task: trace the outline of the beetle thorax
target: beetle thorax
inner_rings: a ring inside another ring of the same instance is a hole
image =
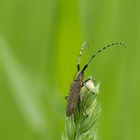
[[[84,75],[84,74],[80,71],[78,72],[77,73],[74,80],[77,81],[82,82]]]

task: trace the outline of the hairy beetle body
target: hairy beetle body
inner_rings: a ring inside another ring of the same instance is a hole
[[[70,92],[69,93],[67,105],[66,112],[66,116],[71,116],[72,115],[74,111],[77,106],[78,101],[80,97],[80,91],[82,86],[81,82],[77,81],[73,81],[70,87]]]

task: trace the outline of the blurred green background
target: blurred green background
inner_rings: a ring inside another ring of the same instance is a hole
[[[75,74],[78,54],[81,46],[84,41],[88,42],[90,46],[83,54],[81,62],[82,67],[87,61],[93,52],[106,45],[115,41],[123,42],[128,46],[126,50],[119,47],[109,49],[96,57],[86,72],[85,78],[91,75],[97,80],[101,82],[99,99],[102,104],[102,113],[99,123],[98,136],[99,140],[136,140],[140,139],[140,91],[139,87],[140,79],[140,10],[140,2],[137,0],[80,0],[77,1],[73,0],[69,1],[59,0],[39,0],[0,0],[0,140],[57,140],[61,139],[61,135],[64,131],[65,115],[65,110],[66,102],[64,98],[68,93],[70,84]]]

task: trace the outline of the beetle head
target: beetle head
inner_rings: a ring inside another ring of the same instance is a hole
[[[77,81],[82,82],[83,80],[84,75],[83,72],[79,71],[76,75],[75,77],[75,81]]]

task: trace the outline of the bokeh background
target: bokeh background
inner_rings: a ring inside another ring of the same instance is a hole
[[[70,84],[75,74],[78,54],[81,46],[84,41],[89,42],[89,48],[85,49],[81,62],[82,67],[87,61],[92,53],[108,44],[116,41],[126,43],[127,49],[116,47],[107,50],[96,57],[86,72],[85,78],[90,75],[101,83],[99,99],[102,105],[102,113],[99,121],[98,136],[99,140],[136,140],[140,139],[140,89],[139,85],[140,81],[140,9],[140,2],[137,0],[80,0],[76,1],[52,0],[0,0],[0,140],[57,140],[61,139],[61,135],[64,131],[65,115],[65,110],[66,102],[64,98],[68,93]]]

